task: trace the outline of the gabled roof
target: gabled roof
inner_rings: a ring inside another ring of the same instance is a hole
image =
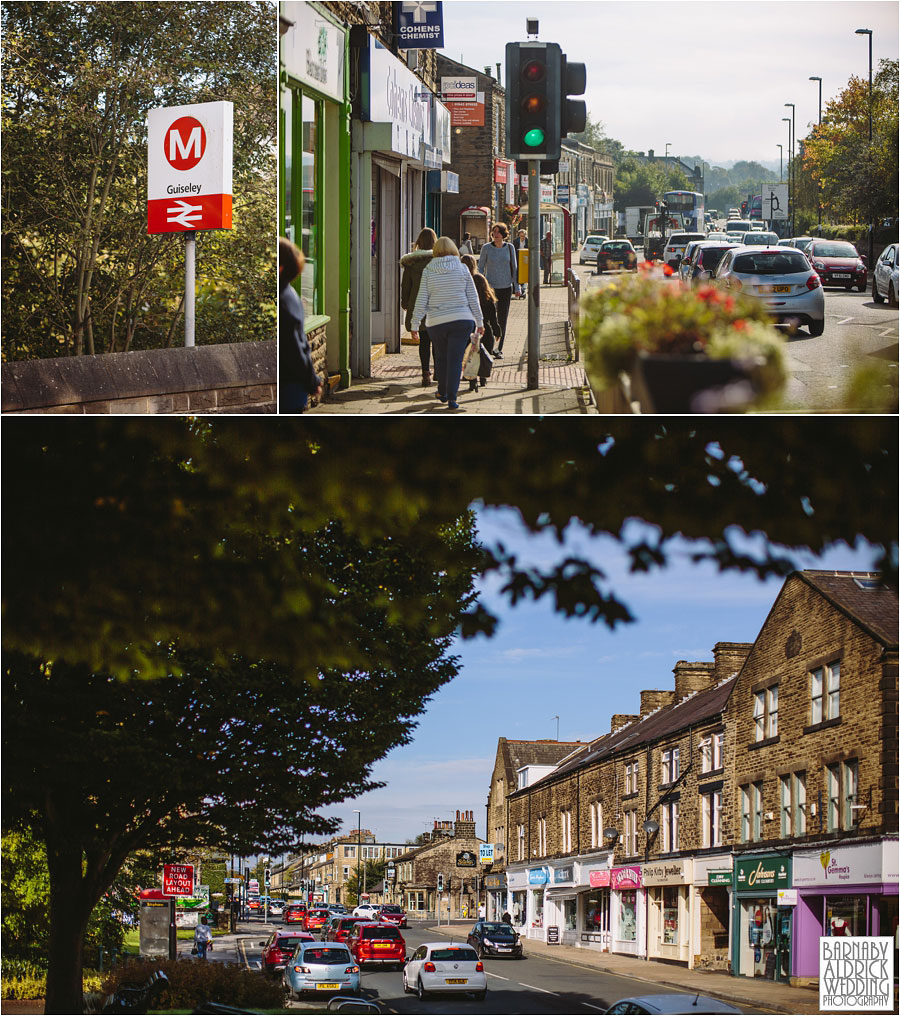
[[[795,573],[835,607],[846,615],[879,642],[891,647],[898,647],[898,592],[880,584],[878,574],[868,572],[804,571]]]
[[[575,750],[584,746],[582,742],[566,742],[543,740],[533,741],[505,739],[505,761],[513,772],[525,766],[532,765],[555,765]]]

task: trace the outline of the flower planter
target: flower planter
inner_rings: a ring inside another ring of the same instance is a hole
[[[760,366],[755,360],[715,359],[702,354],[683,355],[649,354],[640,352],[635,354],[630,373],[631,399],[639,404],[641,413],[682,414],[744,412],[756,402],[762,390],[760,382]]]

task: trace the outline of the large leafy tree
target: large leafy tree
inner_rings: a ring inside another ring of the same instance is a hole
[[[273,208],[275,203],[276,71],[275,7],[265,2],[122,2],[46,3],[24,0],[2,3],[4,78],[2,125],[4,138],[2,228],[3,250],[4,358],[17,359],[111,352],[173,344],[183,293],[183,246],[176,237],[146,234],[146,113],[152,107],[221,100],[234,102],[234,230],[198,234],[198,343],[271,337],[274,320]]]

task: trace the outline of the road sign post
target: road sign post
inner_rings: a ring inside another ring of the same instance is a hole
[[[195,288],[196,230],[232,229],[233,103],[222,101],[152,109],[148,111],[148,166],[147,231],[151,234],[181,232],[185,233],[185,347],[195,344]]]

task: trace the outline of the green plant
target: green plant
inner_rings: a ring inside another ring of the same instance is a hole
[[[46,964],[27,960],[5,959],[2,965],[2,982],[0,996],[4,999],[43,999],[46,995]],[[83,983],[83,991],[87,993],[100,991],[103,975],[97,970],[84,969],[82,977]]]
[[[146,981],[152,971],[158,969],[165,972],[169,980],[169,989],[163,1003],[166,1009],[192,1009],[204,1002],[214,1001],[239,1007],[272,1008],[280,1006],[283,1001],[283,989],[281,983],[258,971],[247,970],[235,964],[181,959],[159,963],[139,961],[113,971],[102,984],[104,993],[112,993],[123,984],[140,984]]]
[[[594,291],[583,301],[580,328],[580,338],[588,370],[607,387],[616,385],[620,374],[630,370],[635,354],[704,355],[715,359],[728,358],[753,361],[761,397],[770,396],[782,388],[785,380],[784,341],[772,325],[764,307],[752,297],[727,294],[709,284],[693,290],[651,278],[645,272],[638,276],[618,279],[605,288]]]

